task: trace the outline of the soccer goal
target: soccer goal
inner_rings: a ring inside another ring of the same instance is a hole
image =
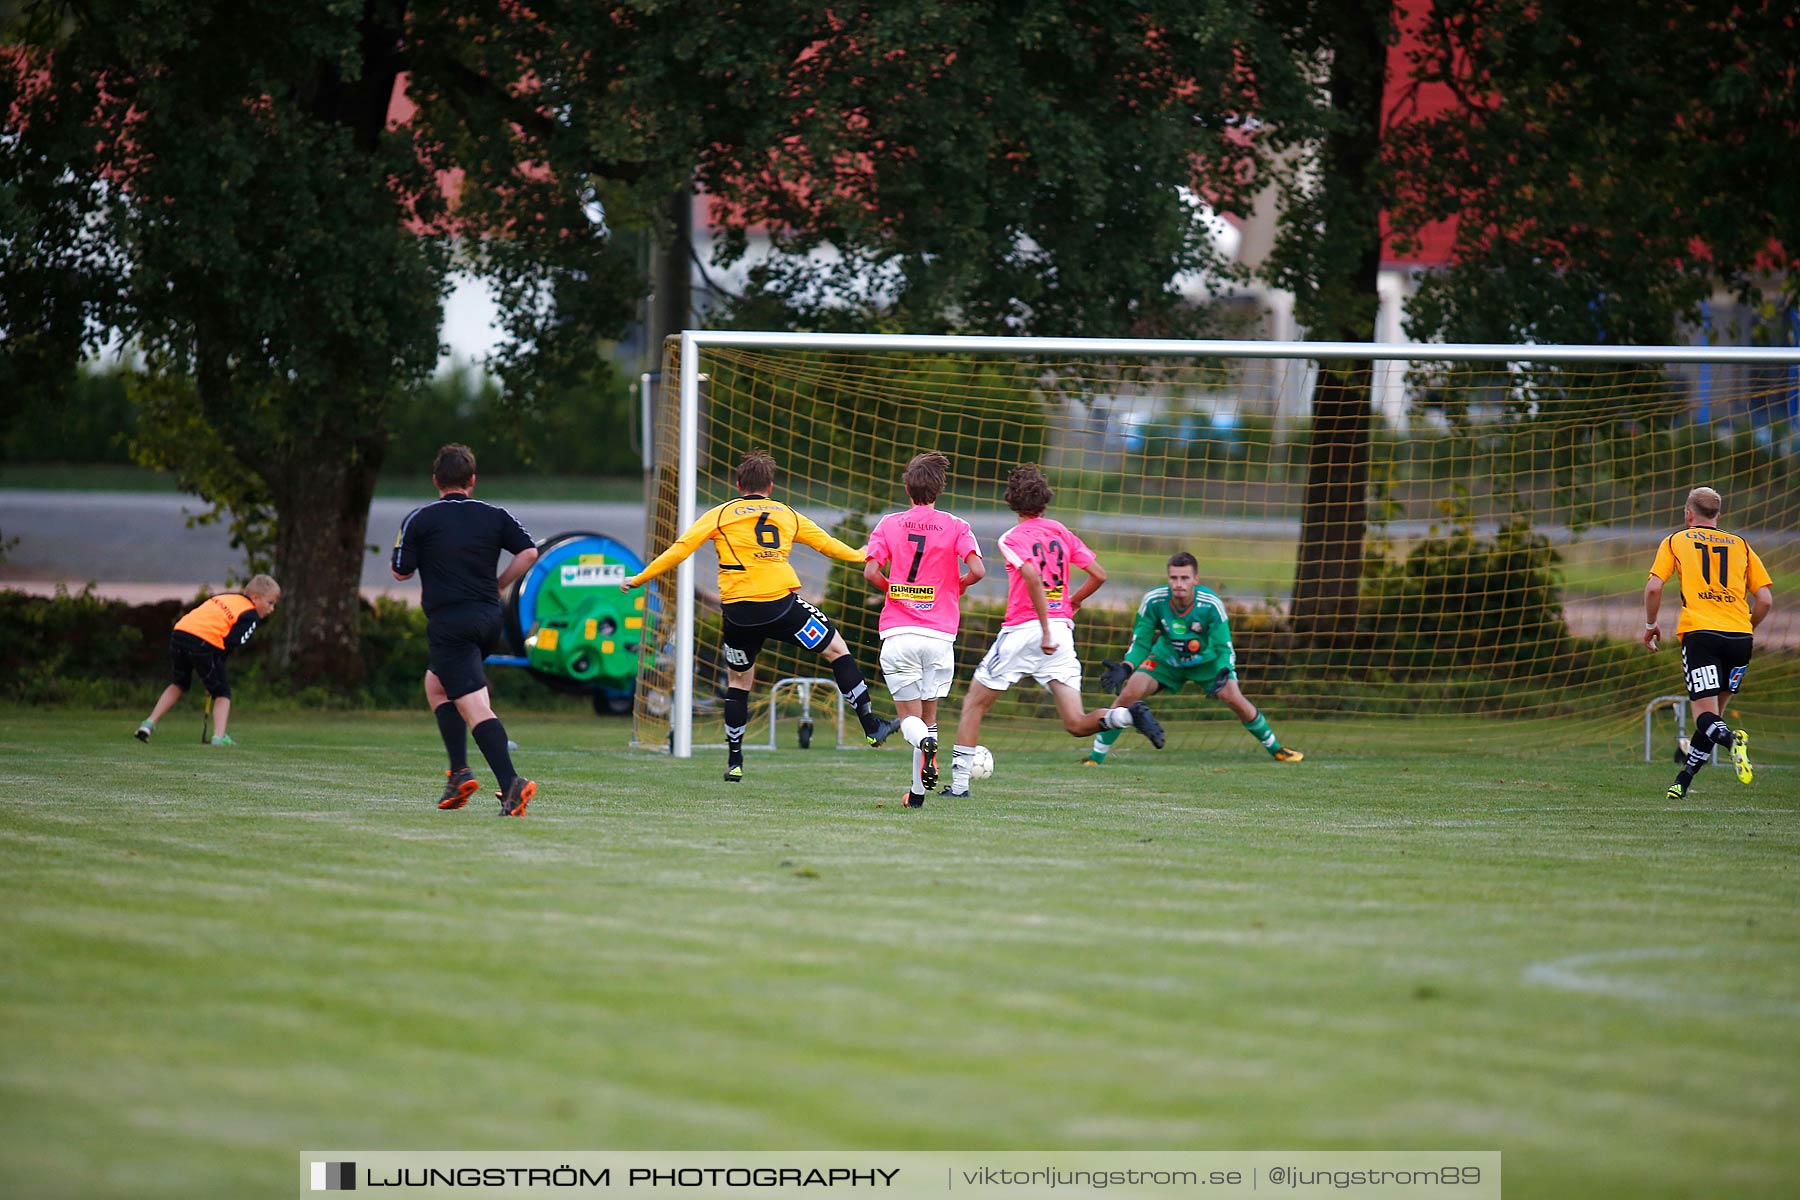
[[[1680,681],[1672,637],[1657,656],[1642,649],[1644,578],[1661,537],[1678,527],[1687,490],[1707,483],[1725,496],[1721,525],[1747,538],[1773,573],[1777,612],[1763,625],[1741,703],[1771,733],[1800,719],[1800,350],[1705,347],[1410,345],[689,332],[669,341],[655,426],[645,551],[661,550],[707,506],[729,498],[737,458],[752,447],[770,450],[780,465],[775,494],[854,545],[881,514],[907,506],[899,474],[913,454],[939,449],[952,459],[952,483],[938,506],[971,520],[989,558],[989,576],[965,597],[956,684],[939,722],[953,721],[963,686],[1001,621],[1006,583],[992,542],[1013,522],[1001,499],[1007,472],[1022,461],[1041,463],[1057,492],[1050,511],[1095,550],[1109,580],[1079,614],[1075,636],[1094,703],[1102,659],[1124,657],[1140,596],[1163,581],[1168,557],[1185,550],[1230,610],[1239,686],[1291,743],[1352,753],[1378,731],[1471,750],[1562,746],[1599,737],[1622,762],[1632,757],[1645,703]],[[642,643],[634,742],[682,756],[721,737],[715,706],[723,691],[715,562],[708,548],[658,583],[664,602]],[[878,681],[877,604],[858,569],[800,549],[792,555],[806,595],[837,621],[872,682]],[[1194,688],[1152,699],[1174,749],[1258,753],[1224,706]],[[1029,680],[1002,700],[983,740],[1010,748],[1075,749]],[[764,649],[752,728],[768,720],[767,682],[820,673],[810,656]],[[1661,624],[1671,634],[1678,601],[1669,596]]]

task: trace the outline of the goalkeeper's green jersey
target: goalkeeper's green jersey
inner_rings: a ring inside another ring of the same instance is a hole
[[[1168,586],[1164,585],[1147,591],[1141,600],[1133,628],[1133,639],[1125,660],[1134,669],[1150,656],[1160,663],[1179,668],[1191,667],[1227,654],[1231,647],[1229,620],[1224,602],[1212,590],[1196,586],[1192,604],[1184,611],[1175,611]]]

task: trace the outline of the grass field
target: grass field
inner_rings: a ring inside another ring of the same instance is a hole
[[[1352,756],[1277,768],[1245,740],[1214,755],[1133,750],[1100,773],[1071,770],[1072,753],[1008,754],[974,800],[898,808],[898,751],[752,754],[747,784],[726,788],[713,752],[686,764],[623,752],[624,724],[526,713],[509,726],[544,790],[523,821],[499,821],[489,800],[453,814],[431,808],[442,770],[429,716],[268,714],[245,709],[235,719],[236,751],[202,749],[186,709],[146,748],[129,737],[135,715],[10,710],[0,714],[0,979],[0,1178],[16,1197],[207,1197],[285,1194],[300,1148],[432,1149],[1282,1149],[1501,1149],[1509,1197],[1791,1196],[1800,1165],[1800,761],[1789,738],[1750,788],[1712,767],[1683,804],[1661,799],[1672,768],[1620,752],[1482,755],[1394,722]]]

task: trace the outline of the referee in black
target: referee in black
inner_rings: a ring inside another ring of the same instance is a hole
[[[448,444],[438,451],[432,472],[440,499],[412,511],[402,523],[390,563],[395,578],[405,582],[417,571],[421,577],[421,603],[427,618],[429,666],[424,679],[426,698],[436,717],[450,763],[440,809],[462,808],[480,785],[468,764],[466,726],[496,777],[501,816],[523,816],[539,785],[517,773],[511,761],[505,729],[491,708],[483,658],[501,638],[503,623],[500,594],[533,565],[539,554],[530,536],[508,510],[471,498],[477,476],[474,452],[463,444]],[[497,579],[495,571],[502,549],[514,556]]]

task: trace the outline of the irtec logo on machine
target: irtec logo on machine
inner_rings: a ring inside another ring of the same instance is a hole
[[[593,563],[563,564],[560,569],[560,583],[566,587],[617,586],[627,577],[624,564],[603,562]]]

